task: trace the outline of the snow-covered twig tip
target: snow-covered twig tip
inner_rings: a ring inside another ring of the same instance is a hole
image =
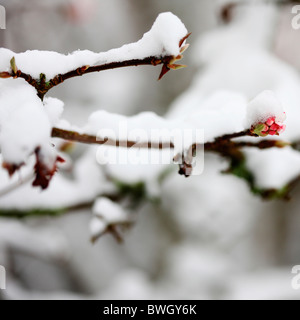
[[[262,137],[278,135],[284,132],[286,128],[284,122],[286,118],[286,115],[280,102],[277,98],[272,91],[264,91],[255,98],[248,104],[247,113],[247,126],[251,128],[252,133]]]
[[[184,43],[190,35],[184,25],[179,18],[170,12],[166,12],[159,15],[150,30],[137,42],[125,45],[119,48],[110,50],[106,52],[95,53],[88,50],[79,50],[67,55],[57,53],[50,51],[41,51],[35,50],[22,53],[16,53],[10,50],[4,48],[0,48],[0,78],[7,78],[11,77],[18,78],[22,78],[35,88],[38,92],[41,99],[52,88],[71,78],[83,75],[89,73],[124,67],[143,65],[151,65],[155,66],[163,64],[163,69],[160,78],[171,69],[179,69],[185,66],[174,63],[183,58],[182,54],[189,47]],[[41,83],[40,78],[41,74],[45,75],[45,84]]]
[[[180,40],[179,45],[180,50],[180,54],[175,57],[171,57],[167,59],[163,62],[163,65],[161,73],[158,80],[161,80],[165,74],[171,70],[178,70],[187,67],[186,65],[177,64],[174,62],[180,61],[183,57],[183,53],[189,48],[189,44],[187,44],[183,45],[186,40],[191,34],[192,33],[190,33]]]

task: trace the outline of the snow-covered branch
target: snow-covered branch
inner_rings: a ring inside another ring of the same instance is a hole
[[[191,159],[196,156],[195,150],[200,147],[207,151],[216,153],[228,159],[235,165],[243,163],[244,159],[241,149],[248,148],[267,149],[289,147],[291,141],[269,140],[254,142],[250,139],[257,137],[278,136],[284,132],[286,115],[280,102],[272,92],[265,91],[250,102],[240,99],[230,101],[222,100],[212,108],[209,103],[207,107],[200,105],[196,112],[187,113],[176,119],[161,117],[149,112],[130,117],[113,114],[100,110],[92,114],[84,127],[78,128],[60,119],[63,111],[63,102],[44,96],[52,88],[71,78],[105,70],[140,65],[162,65],[161,78],[171,69],[178,69],[184,66],[175,63],[183,58],[182,54],[188,47],[186,40],[189,35],[181,20],[169,12],[159,15],[152,28],[137,42],[102,53],[97,53],[85,50],[66,55],[45,51],[29,51],[18,54],[6,49],[0,49],[0,71],[2,95],[0,93],[0,138],[3,166],[11,175],[26,163],[31,154],[35,154],[35,178],[33,185],[46,189],[57,169],[57,164],[64,161],[51,144],[51,138],[58,138],[68,141],[126,148],[174,150],[174,161],[180,165],[179,173],[188,176],[192,173]],[[202,130],[205,135],[183,137],[185,130]],[[128,129],[129,134],[120,134],[120,126],[123,122]],[[158,133],[153,140],[151,134],[155,129]],[[143,130],[142,135],[136,134],[139,129]],[[244,140],[234,141],[239,138]],[[27,85],[24,80],[32,86]]]
[[[184,42],[190,35],[185,27],[178,17],[170,13],[164,13],[159,15],[150,31],[144,34],[143,38],[136,42],[122,46],[121,48],[110,50],[106,52],[97,53],[86,50],[76,51],[69,55],[65,55],[49,51],[29,51],[22,53],[15,53],[7,49],[0,48],[0,78],[21,78],[35,88],[40,98],[43,99],[46,93],[52,88],[71,78],[94,72],[98,72],[106,70],[133,66],[152,65],[152,66],[163,65],[159,80],[171,69],[176,70],[186,66],[175,63],[183,58],[182,54],[189,46]]]
[[[102,145],[125,148],[153,149],[157,149],[161,150],[166,149],[174,149],[174,144],[171,142],[160,143],[152,142],[142,143],[138,141],[123,140],[123,141],[118,140],[106,139],[101,140],[99,137],[91,135],[79,133],[75,131],[71,131],[58,128],[52,128],[52,137],[80,143],[89,144],[95,144]],[[244,137],[257,137],[259,136],[251,132],[251,130],[247,130],[231,134],[227,134],[219,137],[216,137],[214,142],[208,142],[204,143],[205,150],[209,151],[214,150],[218,150],[219,146],[228,143],[233,139]],[[263,140],[265,141],[253,142],[248,141],[246,142],[234,142],[233,146],[237,148],[250,147],[261,149],[278,148],[282,148],[286,146],[291,146],[291,143],[280,140]]]
[[[104,138],[103,140],[96,136],[91,135],[77,132],[76,131],[66,130],[58,128],[53,128],[51,134],[53,138],[58,138],[74,142],[77,142],[87,144],[94,144],[126,148],[131,148],[154,149],[173,149],[174,147],[173,142],[159,142],[161,143],[153,142],[144,142],[146,143],[136,141],[128,140],[114,140],[110,138]]]
[[[150,31],[146,33],[140,40],[117,49],[113,49],[106,52],[97,53],[86,50],[73,52],[72,54],[66,55],[48,51],[29,51],[22,53],[16,53],[4,48],[0,48],[0,83],[2,94],[0,95],[1,113],[0,123],[1,133],[0,138],[1,148],[4,160],[3,165],[11,175],[26,163],[28,157],[34,153],[36,154],[36,161],[35,168],[36,178],[32,185],[47,188],[50,180],[56,171],[58,162],[63,161],[50,146],[50,140],[53,124],[61,115],[64,104],[56,99],[44,98],[46,93],[52,88],[60,84],[67,79],[83,75],[88,73],[124,67],[143,65],[163,65],[159,80],[171,69],[177,70],[185,66],[175,63],[183,58],[182,54],[189,47],[185,42],[189,35],[184,25],[178,17],[169,12],[159,15]],[[18,79],[24,79],[32,88],[23,84]],[[80,138],[87,140],[85,136]]]

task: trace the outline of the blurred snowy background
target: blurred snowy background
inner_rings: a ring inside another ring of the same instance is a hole
[[[0,292],[0,297],[6,299],[57,299],[61,298],[136,299],[299,299],[300,292],[292,289],[292,266],[300,264],[300,186],[294,190],[292,201],[286,203],[281,201],[265,202],[251,194],[245,182],[229,175],[219,174],[228,165],[218,157],[207,153],[204,174],[186,179],[176,174],[176,168],[168,174],[163,174],[159,167],[94,167],[96,149],[77,145],[70,154],[76,170],[74,183],[67,183],[56,176],[49,190],[31,192],[27,186],[0,195],[0,212],[4,217],[0,219],[0,264],[7,269],[7,290]],[[291,127],[298,128],[300,109],[300,32],[291,27],[291,5],[276,5],[274,1],[238,1],[238,6],[224,11],[224,5],[235,1],[189,0],[185,1],[173,0],[41,0],[1,0],[0,4],[5,6],[7,14],[7,30],[0,30],[0,46],[19,52],[31,49],[50,50],[66,53],[79,49],[88,49],[98,52],[136,41],[148,30],[160,12],[170,11],[179,16],[193,34],[190,40],[191,48],[185,55],[186,69],[168,74],[161,82],[156,82],[159,72],[157,68],[143,67],[110,71],[70,80],[52,91],[51,95],[65,101],[64,117],[78,125],[83,125],[91,111],[102,109],[127,115],[149,110],[170,117],[187,112],[214,94],[226,95],[233,91],[250,99],[265,89],[273,89],[285,103],[293,106]],[[134,199],[135,224],[125,235],[123,244],[119,245],[111,235],[106,235],[93,245],[90,242],[89,226],[92,214],[91,206],[77,207],[58,216],[9,219],[8,208],[16,207],[15,214],[30,213],[32,208],[44,210],[65,207],[77,198],[86,203],[116,187],[114,183],[107,183],[107,176],[113,181],[118,181],[119,190]],[[265,176],[261,169],[254,173],[263,186],[278,187],[286,178],[300,173],[300,157],[288,163],[281,163]],[[253,162],[248,165],[259,169],[260,161]],[[0,180],[7,181],[6,173],[1,171]],[[300,137],[296,128],[291,135]],[[276,157],[282,157],[279,150]],[[69,175],[66,167],[64,174]]]

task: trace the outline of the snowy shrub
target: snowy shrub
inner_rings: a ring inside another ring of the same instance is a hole
[[[285,155],[293,157],[298,147],[293,132],[293,125],[286,130],[285,119],[290,117],[289,110],[272,91],[262,88],[262,92],[252,99],[231,90],[218,92],[201,99],[196,98],[195,92],[191,88],[191,94],[179,102],[173,114],[162,117],[150,112],[141,113],[133,117],[127,117],[100,110],[91,114],[85,125],[78,128],[62,118],[64,102],[48,96],[48,92],[68,79],[106,70],[124,67],[148,65],[153,66],[162,65],[159,81],[169,71],[186,67],[177,63],[182,57],[189,45],[185,42],[190,35],[180,19],[171,13],[164,13],[159,15],[152,28],[139,41],[105,52],[97,53],[86,50],[78,51],[65,55],[55,52],[34,50],[21,53],[16,53],[4,48],[0,48],[0,139],[2,168],[6,169],[12,179],[16,172],[20,171],[22,176],[33,180],[32,185],[44,189],[51,188],[39,196],[39,201],[34,196],[35,192],[27,187],[28,198],[21,204],[13,203],[13,198],[10,194],[2,198],[2,208],[15,210],[51,208],[55,210],[88,202],[92,202],[100,196],[94,207],[95,214],[91,226],[93,240],[108,231],[112,232],[119,238],[115,225],[127,225],[130,221],[129,216],[108,198],[121,197],[129,194],[137,202],[146,195],[157,194],[159,181],[166,175],[167,170],[164,165],[159,169],[150,168],[149,177],[145,176],[145,171],[137,166],[134,171],[142,170],[141,180],[146,184],[133,183],[125,185],[111,177],[108,166],[108,173],[101,172],[92,157],[96,153],[94,148],[73,168],[67,152],[71,142],[99,145],[104,144],[104,148],[137,148],[142,154],[144,149],[162,153],[171,149],[175,150],[173,161],[179,165],[179,173],[186,176],[193,175],[193,158],[197,157],[197,149],[200,145],[206,152],[213,152],[228,160],[229,165],[227,172],[247,181],[251,190],[266,199],[279,198],[287,198],[298,171],[293,174],[287,174],[291,179],[285,179],[284,185],[259,186],[255,171],[258,166],[253,164],[253,158],[258,158],[256,151],[270,149],[280,157],[281,151],[276,149],[287,148]],[[234,55],[229,45],[222,58],[218,57],[218,51],[214,47],[219,43],[217,34],[213,34],[207,42],[203,41],[202,58],[212,70],[209,77],[204,73],[200,81],[203,88],[209,87],[212,78],[222,79],[223,74],[216,76],[218,72],[226,71],[226,67]],[[116,135],[120,122],[125,122],[130,131],[142,128],[146,133],[154,129],[161,130],[155,140],[149,141],[149,135],[130,140],[128,135]],[[204,131],[204,137],[190,139],[184,144],[178,144],[178,134],[166,136],[164,129],[172,130],[178,128],[182,131],[200,129]],[[56,171],[72,170],[75,181],[71,181]],[[111,183],[109,179],[113,180],[114,186],[119,192],[110,193]],[[1,172],[4,182],[9,183],[7,177]],[[276,139],[282,133],[284,140]],[[184,113],[183,107],[189,111]],[[234,35],[233,40],[240,35]],[[262,141],[259,137],[267,138]],[[274,60],[274,65],[279,64]]]

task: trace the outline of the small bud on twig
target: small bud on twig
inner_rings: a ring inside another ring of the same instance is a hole
[[[10,60],[10,64],[13,74],[16,74],[18,70],[16,64],[15,57],[14,57]]]
[[[10,73],[6,72],[0,72],[0,78],[7,79],[5,78],[10,78],[11,77]]]

